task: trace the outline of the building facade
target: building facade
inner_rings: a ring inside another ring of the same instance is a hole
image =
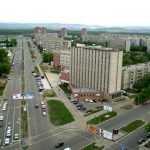
[[[135,84],[135,82],[143,78],[145,74],[146,75],[150,73],[150,62],[146,62],[148,63],[144,63],[133,65],[131,65],[123,67],[122,74],[122,89],[132,89],[134,84]]]
[[[115,93],[121,90],[121,82],[122,62],[122,58],[123,52],[115,49],[109,48],[96,49],[88,48],[71,48],[71,58],[70,79],[70,84],[72,88],[79,89],[86,89],[90,91],[92,90],[97,91],[106,95]]]

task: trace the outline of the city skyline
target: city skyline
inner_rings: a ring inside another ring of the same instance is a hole
[[[79,1],[80,0],[74,1],[70,0],[72,1],[67,0],[59,1],[58,0],[54,1],[43,0],[43,1],[28,0],[24,1],[15,0],[11,1],[6,0],[1,2],[0,17],[0,22],[6,22],[29,23],[40,23],[38,22],[51,23],[56,22],[68,24],[85,24],[89,25],[112,26],[150,26],[150,20],[148,20],[149,16],[149,10],[150,3],[148,0],[138,1],[133,0],[131,1],[128,0],[124,1],[116,0],[112,1],[106,0],[104,1],[100,0],[101,1],[96,0],[90,1],[92,0],[86,1],[85,0]]]

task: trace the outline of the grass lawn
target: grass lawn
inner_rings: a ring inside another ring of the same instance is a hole
[[[51,89],[49,90],[44,91],[43,96],[46,97],[52,97],[56,96],[56,93]]]
[[[87,124],[98,124],[107,120],[117,115],[117,113],[113,111],[112,112],[108,112],[103,114],[88,121]]]
[[[4,95],[3,94],[3,92],[5,88],[7,82],[6,79],[1,79],[0,77],[0,96]]]
[[[103,106],[101,106],[94,108],[86,111],[85,115],[84,113],[84,116],[88,116],[95,113],[99,112],[103,110]]]
[[[103,150],[104,148],[104,146],[99,147],[94,144],[96,143],[93,143],[89,145],[82,149],[83,150]]]
[[[71,122],[75,120],[74,119],[72,115],[62,102],[57,100],[50,100],[46,103],[48,103],[48,108],[50,121],[55,125],[57,126],[59,125],[63,125]]]
[[[21,137],[24,138],[28,136],[28,120],[27,111],[24,111],[24,107],[26,107],[26,103],[27,102],[23,101],[21,103],[21,128],[22,134],[21,132]]]
[[[135,130],[144,124],[145,122],[141,120],[136,120],[132,122],[125,126],[126,127],[121,128],[121,130],[126,132],[129,133]]]
[[[4,95],[3,94],[3,92],[4,88],[0,88],[0,96]]]

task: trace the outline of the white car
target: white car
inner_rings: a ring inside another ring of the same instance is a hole
[[[7,134],[6,135],[7,137],[11,137],[11,130],[7,130]]]
[[[2,111],[6,111],[6,106],[3,106],[2,109]]]
[[[8,125],[7,130],[11,130],[11,127],[9,126]]]
[[[45,104],[41,106],[42,109],[46,109],[46,105]]]
[[[44,116],[46,116],[47,112],[46,114],[46,111],[43,111],[42,114]]]
[[[5,138],[5,142],[4,140],[5,145],[9,145],[10,143],[10,139],[9,138]]]
[[[68,147],[63,150],[72,150],[70,149],[72,148]]]
[[[44,105],[45,104],[44,101],[41,101],[41,105]]]
[[[92,103],[93,103],[93,100],[90,99],[89,102]]]
[[[7,102],[6,101],[3,105],[2,110],[5,111],[7,106]]]
[[[4,117],[3,115],[0,115],[0,121],[3,121]]]
[[[18,140],[19,138],[19,134],[17,133],[15,133],[14,138],[14,140]]]

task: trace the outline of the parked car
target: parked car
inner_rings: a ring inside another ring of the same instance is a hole
[[[47,115],[46,111],[42,111],[42,115],[45,116]]]
[[[75,106],[79,107],[83,107],[83,104],[78,104]]]
[[[14,140],[18,140],[19,138],[19,134],[17,133],[15,133],[14,138]]]
[[[9,137],[11,137],[11,130],[7,130],[6,136]]]
[[[80,103],[77,101],[73,101],[72,103],[76,105],[76,104]]]
[[[4,117],[1,113],[0,116],[0,121],[3,121]]]
[[[41,105],[44,105],[45,104],[44,101],[41,101]]]
[[[39,105],[37,104],[36,103],[35,108],[39,108]]]
[[[146,138],[150,138],[150,132],[148,132],[146,136],[148,137]]]
[[[63,144],[65,143],[61,142],[59,143],[58,143],[53,147],[58,148],[59,148],[65,145]]]
[[[46,105],[44,104],[42,105],[41,106],[42,109],[46,109]]]
[[[44,75],[42,75],[41,77],[43,80],[44,76]]]
[[[96,103],[97,102],[95,99],[92,101]]]
[[[138,144],[141,144],[146,141],[145,140],[144,138],[141,138],[138,140]]]
[[[0,121],[0,128],[3,127],[3,121]]]
[[[72,150],[70,149],[72,148],[68,147],[63,150]]]
[[[5,142],[4,140],[5,145],[9,145],[10,143],[10,139],[9,138],[5,138]]]
[[[86,107],[81,107],[80,110],[85,111],[86,109]]]

